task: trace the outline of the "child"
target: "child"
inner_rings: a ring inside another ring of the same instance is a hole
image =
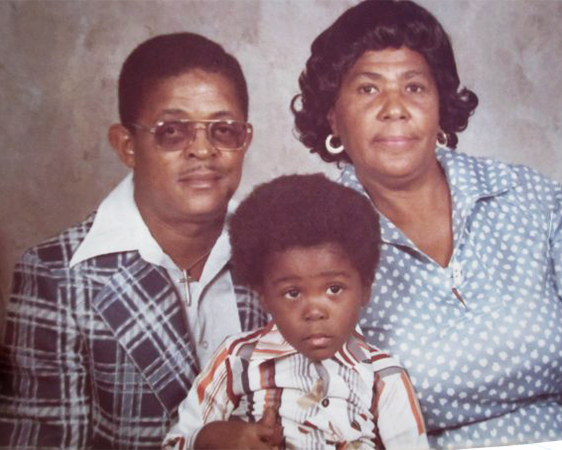
[[[365,342],[356,324],[362,306],[368,303],[379,255],[380,237],[378,217],[368,199],[352,190],[332,182],[321,174],[283,176],[256,188],[232,216],[229,223],[233,266],[240,279],[259,293],[263,305],[273,319],[266,327],[227,338],[217,351],[211,362],[202,372],[179,409],[179,421],[170,431],[164,443],[165,448],[197,448],[205,446],[208,437],[215,438],[208,423],[236,418],[255,423],[273,410],[279,418],[282,435],[281,448],[365,448],[408,449],[427,448],[424,424],[417,400],[406,372],[389,356]],[[261,439],[262,447],[275,444],[274,425],[270,419],[262,419]],[[233,434],[222,436],[225,447],[234,445],[235,434],[244,432],[241,422],[230,422]]]

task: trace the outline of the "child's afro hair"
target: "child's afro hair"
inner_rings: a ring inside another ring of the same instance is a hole
[[[358,271],[364,284],[368,286],[372,283],[380,252],[380,230],[378,214],[367,197],[351,189],[331,181],[321,174],[282,176],[255,188],[239,206],[229,220],[229,228],[232,251],[233,272],[239,282],[256,289],[262,285],[264,265],[269,255],[295,247],[310,247],[328,243],[337,244],[345,251],[353,265]]]

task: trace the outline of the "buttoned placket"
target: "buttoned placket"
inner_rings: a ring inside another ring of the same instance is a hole
[[[175,277],[177,290],[182,297],[182,299],[186,307],[186,319],[189,324],[190,333],[196,344],[204,349],[208,349],[208,342],[205,341],[201,327],[200,328],[199,312],[200,282],[190,277],[187,271],[176,268],[175,271],[179,272],[180,275]]]

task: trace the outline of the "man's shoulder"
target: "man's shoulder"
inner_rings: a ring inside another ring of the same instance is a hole
[[[250,331],[263,326],[268,322],[268,317],[261,304],[258,293],[254,290],[237,282],[236,278],[233,273],[233,283],[237,307],[238,309],[241,328],[242,331]]]
[[[40,263],[48,267],[68,267],[73,254],[85,238],[92,226],[97,212],[93,212],[83,221],[75,225],[68,228],[54,237],[49,238],[25,251],[21,258],[21,262],[27,262]]]

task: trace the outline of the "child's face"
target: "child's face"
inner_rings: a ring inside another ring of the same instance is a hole
[[[362,306],[369,302],[370,286],[364,286],[359,275],[346,254],[338,244],[325,244],[315,247],[296,247],[270,255],[266,263],[261,293],[263,302],[286,340],[301,353],[315,361],[331,358],[345,343],[354,329]]]

